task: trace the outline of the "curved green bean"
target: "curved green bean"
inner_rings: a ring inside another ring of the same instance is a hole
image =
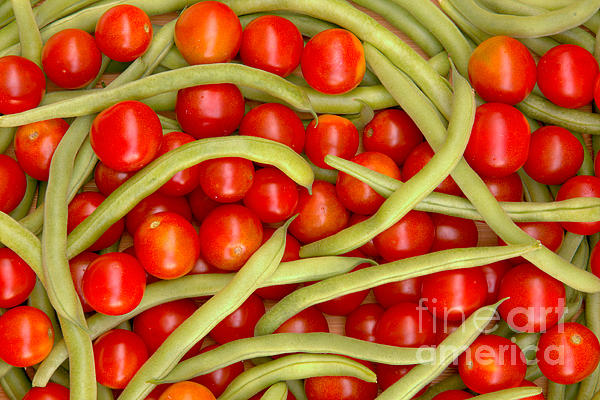
[[[5,375],[13,368],[14,368],[13,366],[1,360],[0,361],[0,378],[1,378]]]
[[[45,313],[50,320],[54,331],[54,339],[53,339],[55,343],[62,339],[62,334],[58,320],[55,312],[50,301],[46,292],[40,280],[38,278],[34,287],[27,301],[28,305],[37,308]]]
[[[11,2],[18,30],[19,41],[22,43],[21,48],[21,55],[41,67],[41,63],[42,41],[38,27],[35,19],[30,0],[11,0]]]
[[[416,398],[416,400],[432,400],[436,395],[445,391],[452,390],[461,390],[466,389],[466,386],[458,373],[456,373],[447,377],[440,381],[432,385],[428,388],[424,394]]]
[[[4,154],[8,148],[12,145],[15,133],[17,128],[16,127],[12,127],[10,128],[0,128],[0,154]]]
[[[38,181],[26,174],[26,190],[24,195],[21,201],[13,211],[11,211],[10,216],[15,219],[19,220],[24,217],[28,214],[33,203],[34,198],[37,190]]]
[[[23,368],[12,367],[4,376],[0,378],[0,385],[5,393],[9,398],[11,400],[22,400],[25,395],[31,388],[31,383]]]
[[[517,387],[519,388],[506,389],[488,393],[472,397],[472,399],[481,400],[519,400],[524,398],[531,397],[541,394],[543,390],[539,387]]]
[[[262,395],[260,400],[286,400],[288,395],[288,388],[285,382],[280,382],[274,384]]]
[[[554,199],[547,186],[538,182],[533,179],[521,168],[517,172],[522,181],[527,197],[528,195],[527,201],[532,202],[552,202]]]
[[[240,400],[247,399],[261,390],[273,384],[284,380],[301,379],[318,376],[351,376],[369,382],[376,382],[376,374],[367,367],[357,362],[341,356],[316,354],[293,354],[254,367],[237,376],[217,400]]]
[[[282,12],[263,12],[259,13],[249,14],[238,17],[244,30],[248,24],[255,19],[261,16],[268,15],[276,15],[287,19],[293,23],[304,36],[311,37],[325,30],[339,28],[339,26],[320,19],[305,15]]]
[[[428,62],[441,76],[447,76],[450,70],[450,64],[448,59],[448,55],[444,50],[429,59]]]
[[[43,281],[44,275],[42,270],[41,249],[41,243],[37,236],[30,231],[26,229],[15,220],[5,213],[0,212],[0,242],[5,245],[16,253],[29,265],[39,278]]]

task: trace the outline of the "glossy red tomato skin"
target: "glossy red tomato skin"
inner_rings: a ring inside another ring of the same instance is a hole
[[[402,110],[394,109],[386,109],[376,113],[372,120],[367,124],[363,130],[363,144],[366,151],[373,151],[382,153],[388,156],[399,165],[403,165],[402,164],[411,150],[424,140],[423,135],[407,113]]]
[[[85,298],[92,308],[99,312],[109,315],[120,315],[130,312],[139,304],[144,294],[146,283],[146,275],[143,268],[135,257],[122,253],[113,252],[102,255],[95,259],[88,267],[84,274],[82,285]]]
[[[377,382],[382,391],[384,391],[391,386],[410,371],[416,365],[398,365],[376,364]],[[412,397],[416,399],[426,391],[427,387],[425,387]]]
[[[198,236],[196,231],[190,222],[175,212],[163,212],[148,216],[140,225],[134,235],[134,246],[137,258],[148,273],[161,279],[174,279],[187,274],[194,266],[200,252],[200,245]]]
[[[369,294],[370,290],[368,289],[348,294],[317,304],[316,307],[322,312],[330,315],[345,316],[356,310]],[[351,271],[356,271],[373,265],[364,262]]]
[[[273,333],[298,333],[321,332],[330,332],[327,320],[319,310],[314,307],[308,307],[299,313],[292,317],[291,317],[279,326]]]
[[[530,263],[524,263],[516,266],[505,274],[500,286],[499,294],[500,298],[510,297],[499,306],[498,310],[503,319],[515,330],[523,332],[542,332],[549,329],[557,324],[564,311],[564,307],[566,302],[564,285]]]
[[[339,94],[347,92],[355,88],[362,81],[366,68],[364,50],[360,41],[355,35],[345,29],[329,29],[319,33],[311,38],[305,46],[301,59],[302,74],[310,86],[318,91],[328,94]]]
[[[378,303],[387,309],[399,303],[406,302],[418,302],[421,296],[422,277],[417,277],[399,281],[377,286],[372,290]]]
[[[372,239],[357,249],[359,251],[365,256],[376,259],[379,255],[376,249]],[[370,217],[366,215],[356,214],[351,214],[349,221],[349,227],[363,221],[364,221]]]
[[[229,6],[216,1],[205,1],[186,8],[179,17],[175,27],[175,44],[186,60],[190,65],[213,63],[228,62],[232,60],[237,53],[241,45],[242,29],[239,19]]]
[[[374,191],[371,187],[355,178],[343,172],[339,172],[336,183],[336,192],[339,199],[346,208],[354,213],[366,215],[374,214],[385,200],[385,198]],[[375,171],[382,173],[394,179],[400,180],[401,172],[394,161],[383,153],[371,152],[364,152],[352,158],[351,161]]]
[[[273,140],[291,147],[295,151],[299,153],[303,152],[305,141],[305,129],[301,120],[295,112],[287,106],[276,103],[265,103],[254,108],[244,115],[241,121],[238,134],[242,135],[255,136]]]
[[[244,363],[241,361],[219,369],[207,374],[194,377],[191,380],[205,386],[216,396],[220,396],[229,384],[233,380],[244,371]],[[206,347],[201,350],[200,353],[204,353],[218,347],[218,344],[214,344]]]
[[[527,48],[517,40],[507,36],[494,36],[480,43],[471,55],[468,66],[469,78],[476,92],[487,102],[496,102],[514,105],[525,99],[534,88],[536,81],[536,66],[535,61]]]
[[[435,227],[435,237],[431,248],[431,252],[455,248],[476,247],[478,240],[478,232],[477,227],[474,221],[466,219],[435,213],[429,213]]]
[[[26,189],[26,178],[25,174],[17,162],[9,156],[0,153],[0,212],[9,213],[16,208],[24,196]]]
[[[0,307],[5,308],[15,307],[23,302],[28,298],[34,287],[36,282],[36,275],[26,262],[22,259],[13,251],[8,248],[0,248]]]
[[[533,132],[531,137],[529,157],[523,167],[525,171],[530,177],[539,182],[549,185],[558,185],[563,183],[568,179],[575,176],[580,167],[583,162],[584,155],[584,151],[583,147],[576,137],[567,130],[561,127],[555,126],[544,126]]]
[[[23,398],[23,400],[69,400],[70,394],[70,390],[63,386],[49,381],[45,387],[35,387],[31,388]]]
[[[420,211],[411,210],[398,222],[374,238],[374,244],[380,255],[388,262],[423,254],[428,253],[433,243],[435,229],[433,223],[428,214]]]
[[[377,396],[378,388],[376,383],[369,383],[353,377],[337,376],[323,376],[319,377],[312,377],[305,380],[304,386],[308,400],[374,400]],[[359,360],[354,360],[373,370],[374,368],[370,362]]]
[[[83,192],[76,195],[69,204],[68,209],[68,213],[67,230],[69,233],[89,216],[107,197],[97,192]],[[123,232],[124,228],[124,220],[120,219],[108,228],[87,250],[92,251],[97,251],[110,246],[118,240]]]
[[[200,85],[183,89],[178,91],[175,109],[177,119],[183,131],[198,139],[212,137],[228,136],[236,130],[239,126],[245,111],[244,99],[239,89],[234,85],[229,83]]]
[[[97,45],[100,51],[110,58],[120,62],[130,62],[141,56],[148,48],[152,39],[153,33],[152,25],[149,17],[143,10],[133,5],[122,4],[113,7],[106,11],[99,19],[96,25],[94,36]]]
[[[34,365],[42,361],[48,355],[52,348],[54,340],[54,332],[50,321],[46,314],[37,308],[26,306],[19,306],[6,311],[0,318],[0,339],[3,344],[0,348],[0,359],[13,366],[18,367],[26,367]]]
[[[540,336],[537,354],[538,365],[543,374],[551,381],[561,384],[572,384],[582,380],[594,371],[600,360],[600,345],[595,334],[585,326],[574,322],[569,322],[554,326]]]
[[[499,293],[501,281],[505,275],[513,266],[509,261],[505,260],[495,262],[479,267],[483,273],[486,279],[488,288],[487,295],[485,302],[486,305],[494,303],[499,300]]]
[[[482,179],[490,191],[497,201],[506,202],[517,202],[522,201],[524,191],[522,181],[520,177],[517,173],[513,173],[506,176],[498,178],[483,177]]]
[[[0,113],[5,114],[10,114],[25,111],[37,107],[41,101],[45,93],[46,87],[46,80],[41,68],[31,61],[23,57],[17,56],[6,56],[0,58],[0,100]]]
[[[206,195],[200,186],[197,186],[193,191],[186,196],[189,203],[188,209],[189,207],[194,218],[198,222],[202,222],[207,215],[215,208],[219,206],[221,203],[215,201]]]
[[[484,305],[487,297],[488,288],[487,281],[482,271],[476,268],[467,268],[450,271],[445,271],[425,276],[423,280],[421,295],[423,299],[423,304],[436,318],[450,321],[463,320],[479,308]]]
[[[263,230],[259,219],[254,213],[244,206],[233,204],[220,206],[215,209],[205,218],[200,227],[199,232],[201,255],[211,264],[218,268],[230,271],[238,271],[248,259],[258,248],[262,242]]]
[[[465,151],[465,158],[472,168],[480,175],[495,178],[506,176],[517,171],[527,161],[530,139],[530,130],[529,125],[523,114],[514,107],[500,103],[487,103],[477,107],[474,123],[469,141]]]
[[[170,385],[161,395],[158,400],[215,400],[215,396],[204,386],[192,381],[182,381]]]
[[[402,180],[407,181],[419,172],[434,156],[434,151],[427,142],[422,142],[413,148],[404,161],[402,168]],[[447,176],[433,191],[457,196],[461,196],[463,195],[461,190],[451,176]]]
[[[96,339],[93,345],[96,374],[96,379],[103,385],[115,389],[123,389],[148,358],[148,352],[143,340],[139,336],[133,332],[121,329],[114,329],[105,333]]]
[[[378,343],[402,347],[416,347],[434,345],[436,342],[436,336],[434,330],[434,319],[431,313],[416,303],[406,303],[399,303],[387,309],[380,318],[375,329],[376,342]]]
[[[314,181],[311,196],[305,188],[300,188],[299,200],[295,213],[299,214],[291,224],[288,231],[302,243],[308,243],[318,240],[336,233],[348,225],[349,217],[349,213],[336,196],[334,185],[323,181]]]
[[[555,47],[546,52],[538,62],[537,71],[537,83],[544,96],[557,105],[568,108],[579,108],[591,102],[594,96],[594,84],[600,70],[594,57],[590,52],[579,46],[570,44],[564,44]]]
[[[99,255],[92,252],[86,251],[69,260],[69,266],[75,289],[77,293],[84,312],[90,312],[94,310],[84,297],[82,284],[83,282],[83,277],[88,267]]]
[[[255,19],[249,23],[243,31],[240,50],[240,56],[243,63],[249,66],[267,71],[283,77],[287,76],[299,65],[304,46],[302,35],[296,26],[290,21],[282,17],[273,15],[266,15]]]
[[[505,338],[494,335],[481,335],[472,343],[466,351],[459,356],[458,361],[459,374],[468,388],[480,394],[516,387],[523,381],[527,367],[524,354],[516,344]]]
[[[331,154],[346,159],[352,158],[357,153],[359,142],[359,136],[358,131],[354,125],[348,119],[336,115],[326,114],[318,117],[318,125],[314,120],[310,122],[306,129],[305,150],[306,156],[317,166],[326,169],[334,169],[326,164],[324,160],[326,155]]]
[[[448,390],[450,391],[445,391],[440,393],[435,396],[434,396],[432,400],[461,400],[470,398],[474,397],[474,396],[466,392],[459,390]]]
[[[600,178],[592,176],[579,175],[568,179],[560,188],[556,196],[557,201],[563,200],[576,197],[600,197]],[[600,221],[594,222],[561,222],[562,227],[566,230],[573,233],[585,235],[590,235],[600,231]]]
[[[564,236],[564,232],[560,224],[556,222],[548,222],[545,221],[541,222],[522,222],[515,224],[518,226],[529,235],[538,240],[545,246],[552,251],[555,252],[559,249],[563,241]],[[503,245],[507,244],[501,239],[499,239],[499,244]],[[521,257],[517,259],[523,260]]]
[[[65,29],[51,36],[43,46],[41,58],[43,69],[49,79],[60,87],[67,89],[75,89],[84,87],[93,81],[100,70],[102,59],[101,53],[97,46],[93,36],[83,30],[77,29]]]
[[[255,172],[253,163],[248,159],[236,157],[223,157],[202,162],[199,166],[199,183],[205,193],[210,198],[221,203],[233,203],[243,199],[253,183]]]
[[[15,154],[20,165],[25,173],[38,180],[44,181],[48,180],[50,164],[54,152],[60,141],[69,127],[68,123],[62,119],[50,119],[21,126],[16,130],[14,145]]]
[[[94,171],[94,181],[99,191],[107,197],[122,184],[135,174],[135,171],[125,172],[117,171],[107,166],[101,162],[98,162]]]
[[[176,173],[171,179],[158,189],[159,192],[168,196],[182,196],[187,194],[194,190],[199,185],[200,167],[197,165],[185,169]],[[196,138],[182,132],[170,132],[162,136],[161,144],[157,153],[157,157],[188,143],[194,142]]]
[[[241,306],[216,325],[209,334],[216,342],[222,344],[239,339],[246,338],[254,336],[254,329],[258,321],[265,313],[265,307],[260,297],[252,293],[242,304]]]
[[[162,140],[162,129],[160,121],[156,113],[148,106],[138,101],[123,101],[104,110],[95,117],[90,132],[91,145],[99,159],[108,166],[118,171],[128,172],[138,170],[153,160],[157,153]]]
[[[345,335],[354,338],[371,342],[376,342],[375,330],[378,322],[385,309],[378,304],[372,303],[361,305],[347,316],[345,324]]]
[[[149,215],[167,211],[174,212],[182,216],[188,220],[192,220],[192,212],[188,203],[185,197],[179,197],[167,196],[157,192],[156,192],[141,200],[126,216],[126,227],[128,232],[133,236],[139,226],[145,218]]]
[[[260,220],[265,223],[275,223],[284,221],[292,216],[297,205],[299,196],[296,183],[277,168],[269,167],[257,170],[255,173],[252,185],[245,194],[243,199],[244,205],[256,213]]]

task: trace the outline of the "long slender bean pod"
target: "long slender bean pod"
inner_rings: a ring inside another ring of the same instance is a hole
[[[540,387],[517,387],[519,388],[506,389],[488,393],[472,397],[472,399],[481,400],[517,400],[538,395],[543,392]]]
[[[18,30],[19,39],[22,44],[21,49],[22,56],[32,61],[41,67],[41,62],[42,40],[37,25],[31,5],[30,0],[11,0],[12,5]]]
[[[416,400],[432,400],[436,395],[445,391],[452,390],[461,390],[466,389],[466,386],[457,372],[432,385],[428,388],[424,394],[416,398]]]
[[[369,368],[355,361],[337,355],[307,354],[293,354],[254,367],[237,376],[217,400],[242,400],[247,399],[261,390],[275,383],[283,380],[300,379],[319,376],[351,376],[369,382],[376,382],[376,376]]]
[[[287,19],[293,23],[304,36],[311,37],[325,30],[339,28],[338,25],[327,22],[320,19],[304,15],[281,12],[262,12],[264,13],[259,13],[243,15],[239,17],[243,30],[252,21],[260,16],[269,15],[277,15]]]
[[[15,133],[16,133],[16,127],[12,127],[8,128],[0,128],[0,154],[1,154],[5,153],[8,148],[12,145]]]
[[[565,395],[565,400],[576,400],[578,392],[579,392],[580,383],[576,383],[574,384],[570,384],[566,386]],[[590,398],[591,400],[591,395]]]
[[[45,278],[42,270],[41,249],[41,243],[37,236],[30,231],[26,229],[15,220],[5,213],[0,212],[0,242],[2,243],[19,255],[32,269],[41,280]]]
[[[15,209],[11,211],[10,216],[15,219],[18,220],[26,216],[30,210],[37,190],[38,182],[33,178],[26,174],[26,190],[24,195],[21,201]]]
[[[546,399],[549,400],[564,400],[565,390],[566,392],[566,386],[562,384],[555,383],[555,382],[550,381],[548,382]]]
[[[268,390],[262,395],[260,400],[286,400],[288,395],[288,388],[285,382],[280,382],[274,384],[270,386]]]
[[[535,202],[552,202],[554,199],[547,186],[538,182],[533,179],[521,168],[517,172],[523,183],[524,187],[530,198],[528,201]]]
[[[26,374],[24,369],[20,368],[12,367],[0,380],[0,385],[7,396],[11,400],[21,400],[25,395],[31,388],[31,382]]]
[[[578,140],[581,144],[583,148],[584,154],[584,158],[581,166],[577,174],[580,175],[589,175],[594,176],[594,163],[592,157],[583,137],[580,133],[576,132],[571,132]]]
[[[13,366],[1,360],[0,361],[0,378],[1,378],[5,375],[13,368],[14,368]]]
[[[442,76],[447,76],[450,70],[450,64],[448,59],[448,55],[444,50],[429,59],[428,62],[436,72]]]
[[[58,320],[55,312],[49,299],[45,289],[42,284],[40,280],[38,279],[28,299],[28,305],[37,308],[42,311],[47,315],[51,322],[54,332],[54,342],[59,342],[62,338],[62,334]]]

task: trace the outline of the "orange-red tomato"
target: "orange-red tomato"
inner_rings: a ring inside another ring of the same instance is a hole
[[[159,398],[159,400],[215,400],[215,397],[208,388],[202,385],[191,381],[184,381],[173,384],[166,389]]]

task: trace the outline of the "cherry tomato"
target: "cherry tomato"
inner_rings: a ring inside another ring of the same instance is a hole
[[[374,287],[373,291],[376,301],[386,309],[403,302],[418,302],[421,296],[422,277],[417,277],[399,281],[393,282]]]
[[[3,344],[0,347],[0,359],[13,366],[18,367],[26,367],[34,365],[42,361],[49,353],[52,348],[54,340],[54,332],[50,320],[45,313],[36,308],[28,306],[20,306],[10,309],[0,316],[0,342]]]
[[[94,173],[94,181],[99,191],[107,197],[122,184],[135,174],[135,171],[125,172],[117,171],[107,166],[101,162],[97,163]]]
[[[419,129],[406,112],[396,109],[386,109],[376,113],[371,121],[367,124],[363,130],[363,144],[366,151],[373,151],[382,153],[393,159],[398,165],[402,164],[407,156],[413,148],[423,141],[423,136]]]
[[[352,212],[365,215],[374,214],[385,200],[385,198],[374,191],[370,186],[343,172],[339,172],[337,177],[336,186],[336,192],[339,199],[346,208]],[[351,161],[375,171],[386,175],[399,181],[401,173],[395,162],[383,153],[371,152],[364,152],[351,159]]]
[[[573,322],[570,322],[554,326],[540,336],[537,354],[538,365],[543,374],[551,381],[561,384],[571,384],[581,381],[595,370],[600,360],[600,345],[597,337],[592,331],[583,325]]]
[[[479,267],[485,276],[488,289],[485,304],[492,304],[499,300],[499,293],[501,281],[505,275],[512,267],[511,263],[506,260],[503,260],[484,265]]]
[[[527,367],[524,354],[518,346],[508,339],[494,335],[481,335],[472,343],[466,351],[458,357],[458,368],[460,376],[467,387],[475,392],[483,394],[499,390],[517,387],[524,379]]]
[[[318,240],[336,233],[348,225],[349,217],[349,213],[336,196],[334,185],[323,181],[315,181],[312,186],[312,194],[311,196],[305,188],[300,188],[300,193],[297,207],[294,213],[298,213],[298,217],[289,225],[289,230],[301,243],[307,243]]]
[[[581,175],[570,178],[561,186],[556,196],[557,201],[578,197],[600,197],[600,178],[592,176]],[[566,230],[573,233],[584,235],[590,235],[600,231],[600,221],[594,222],[561,222],[562,227]]]
[[[358,308],[368,295],[370,290],[368,289],[348,294],[320,303],[316,305],[317,309],[327,314],[341,316],[347,315]],[[354,268],[352,271],[356,271],[371,266],[371,264],[363,263]]]
[[[48,180],[50,164],[54,152],[60,141],[69,127],[68,123],[62,119],[50,119],[21,126],[16,130],[14,146],[16,158],[25,173],[38,180],[44,181]]]
[[[18,256],[15,252],[8,248],[0,248],[0,307],[5,308],[15,307],[23,302],[28,298],[34,287],[36,282],[36,275],[26,262]]]
[[[477,227],[474,221],[466,219],[435,213],[429,213],[435,227],[435,237],[430,251],[437,251],[455,248],[473,247],[477,246],[478,240],[478,232]]]
[[[84,274],[82,285],[85,298],[92,308],[99,312],[109,315],[121,315],[132,311],[140,302],[144,294],[146,283],[146,274],[136,258],[124,253],[113,252],[102,255],[90,263]]]
[[[44,45],[42,51],[41,59],[43,69],[47,77],[53,82],[59,86],[66,89],[75,89],[84,87],[93,81],[99,73],[102,62],[102,56],[92,35],[80,29],[65,29],[58,32],[49,38]]]
[[[214,209],[220,205],[221,203],[215,201],[206,195],[202,189],[201,186],[197,186],[187,197],[189,204],[188,208],[191,208],[191,212],[196,220],[201,223],[207,215]]]
[[[158,385],[146,396],[144,400],[159,400],[160,395],[172,384],[161,384],[159,385]],[[120,395],[120,391],[122,390],[116,389],[114,390],[113,391],[114,397],[118,397]]]
[[[377,364],[376,367],[377,382],[382,391],[384,391],[391,386],[410,371],[416,365],[397,365]],[[418,392],[412,397],[415,399],[421,395],[426,391],[427,387],[425,387]]]
[[[296,26],[290,21],[282,17],[273,15],[266,15],[257,18],[249,23],[243,31],[240,52],[241,61],[246,65],[273,73],[283,77],[287,76],[299,65],[304,46],[302,35]]]
[[[143,340],[136,333],[122,329],[115,329],[105,333],[96,339],[93,345],[94,358],[96,373],[96,378],[99,383],[110,388],[117,389],[123,389],[139,369],[148,358],[148,352]]]
[[[474,170],[482,176],[493,177],[503,177],[515,172],[524,165],[528,157],[530,138],[530,130],[529,125],[523,114],[514,107],[500,103],[487,103],[477,107],[474,123],[469,141],[464,154],[466,160]]]
[[[160,193],[156,192],[141,200],[127,215],[126,218],[126,227],[128,232],[133,236],[144,219],[149,215],[167,211],[174,212],[182,216],[187,220],[191,220],[192,216],[192,212],[188,203],[185,197],[178,197],[166,196]]]
[[[375,333],[377,324],[385,310],[381,306],[375,303],[370,303],[361,305],[347,316],[345,324],[345,335],[354,338],[371,342],[376,342],[376,338]]]
[[[215,397],[208,388],[195,382],[189,381],[184,381],[182,382],[178,382],[173,384],[166,389],[160,397],[159,400],[215,400]]]
[[[291,317],[279,326],[273,333],[298,333],[321,332],[329,332],[329,328],[327,320],[319,310],[314,307],[308,307],[296,315]]]
[[[549,185],[558,185],[563,183],[568,179],[574,176],[580,168],[584,158],[584,148],[574,135],[565,129],[557,126],[544,126],[533,132],[531,136],[529,157],[523,167],[526,173],[535,180],[541,183]]]
[[[600,71],[598,64],[593,55],[588,51],[580,46],[569,44],[564,44],[555,47],[546,52],[538,62],[537,71],[537,83],[544,96],[558,106],[569,108],[578,108],[593,101],[595,80]]]
[[[297,205],[299,196],[296,183],[277,168],[269,167],[258,170],[254,175],[252,185],[246,193],[243,200],[245,206],[254,211],[261,221],[265,223],[275,223],[284,221],[293,215]]]
[[[422,142],[412,149],[412,150],[405,159],[402,169],[402,180],[407,181],[419,172],[434,156],[434,151],[427,142]],[[433,191],[458,196],[463,196],[462,192],[452,177],[449,174]]]
[[[318,91],[328,94],[339,94],[347,92],[355,88],[362,80],[366,69],[366,65],[362,43],[353,33],[343,29],[328,29],[317,34],[308,41],[302,54],[301,61],[302,74],[310,86]]]
[[[494,36],[480,43],[471,55],[468,66],[469,78],[476,92],[487,102],[495,102],[513,105],[518,103],[525,99],[534,88],[536,81],[536,63],[526,46],[517,40],[507,36]]]
[[[479,308],[483,306],[487,297],[488,289],[487,281],[482,271],[476,268],[460,269],[440,272],[424,276],[421,292],[424,306],[438,319],[453,321],[463,320]]]
[[[199,166],[199,182],[205,194],[210,198],[221,203],[232,203],[243,199],[253,183],[255,171],[253,163],[248,159],[236,157],[223,157],[202,162]]]
[[[199,228],[200,248],[202,256],[211,264],[221,269],[232,271],[238,271],[248,259],[258,248],[262,242],[263,230],[259,219],[252,211],[245,207],[231,204],[233,205],[225,205],[215,208],[204,220]]]
[[[254,108],[243,116],[239,129],[239,134],[260,137],[273,140],[284,144],[290,147],[296,152],[301,153],[304,148],[305,140],[305,129],[301,120],[292,109],[281,104],[275,103],[265,103]]]
[[[95,311],[85,298],[83,291],[83,277],[88,267],[99,255],[92,252],[87,251],[81,253],[69,261],[69,266],[73,282],[84,312]]]
[[[31,61],[23,57],[17,56],[6,56],[0,58],[0,113],[5,114],[10,114],[25,111],[37,107],[41,101],[46,89],[46,80],[44,74],[38,65]]]
[[[200,167],[196,165],[178,172],[158,190],[161,193],[170,196],[180,196],[188,194],[198,186],[200,174]],[[195,141],[195,138],[182,132],[170,132],[164,135],[163,135],[161,144],[157,153],[157,157],[162,155],[187,143]]]
[[[265,307],[260,297],[256,295],[252,294],[238,308],[215,326],[209,334],[216,342],[222,344],[239,339],[246,338],[254,336],[254,329],[258,321],[265,313]]]
[[[241,45],[242,29],[239,19],[229,6],[216,1],[205,1],[193,5],[185,9],[178,18],[175,28],[175,43],[178,49],[189,64],[200,64],[229,62],[235,57]]]
[[[128,172],[138,170],[153,160],[159,149],[162,139],[162,129],[160,121],[155,112],[148,106],[138,101],[123,101],[104,110],[95,117],[90,132],[90,139],[93,150],[101,161],[108,166],[118,171]]]
[[[49,381],[45,387],[34,387],[29,390],[22,400],[69,400],[70,394],[70,390],[63,386]]]
[[[178,91],[175,109],[177,120],[184,131],[198,139],[202,138],[226,136],[234,132],[239,126],[245,111],[244,99],[239,89],[234,85],[229,83],[200,85],[183,89]],[[213,3],[211,1],[205,1],[199,4]]]
[[[244,365],[242,361],[240,361],[219,369],[207,374],[197,376],[191,379],[195,382],[205,386],[216,396],[220,396],[234,379],[244,371]],[[213,344],[202,349],[199,353],[204,353],[218,347],[218,344]]]
[[[560,247],[563,241],[564,236],[564,232],[560,224],[556,222],[522,222],[515,224],[518,226],[529,235],[538,240],[545,246],[552,251],[557,251]],[[507,244],[501,239],[499,239],[499,244],[503,245]],[[518,260],[524,260],[520,256]]]
[[[497,201],[508,202],[517,202],[522,201],[524,191],[522,181],[520,177],[517,173],[513,173],[506,176],[497,178],[487,177],[482,177],[482,179],[490,191]]]
[[[107,197],[97,192],[83,192],[76,195],[69,204],[68,209],[67,231],[69,233],[89,216]],[[108,228],[88,249],[90,251],[95,251],[103,249],[110,246],[118,240],[123,232],[124,228],[124,220],[120,219]]]
[[[376,248],[380,255],[388,262],[424,254],[429,251],[433,243],[435,231],[434,225],[431,219],[427,213],[415,210],[411,210],[399,221],[391,227],[378,235],[373,239]]]
[[[357,249],[357,250],[361,252],[361,257],[366,256],[372,258],[377,258],[379,255],[372,239]],[[351,226],[363,221],[364,221],[370,217],[366,215],[356,214],[352,214],[349,220],[349,225]]]
[[[327,114],[319,116],[317,125],[315,120],[311,121],[306,129],[305,153],[309,160],[319,167],[326,169],[334,169],[326,164],[324,160],[326,155],[331,154],[346,159],[352,158],[357,153],[359,142],[359,136],[358,131],[354,125],[347,119],[336,115]]]
[[[26,191],[26,177],[20,166],[15,160],[8,156],[0,153],[0,212],[9,213],[16,208],[21,201]]]
[[[387,309],[380,317],[375,330],[376,343],[378,343],[402,347],[416,347],[434,345],[436,341],[436,336],[434,330],[434,318],[430,312],[416,303],[403,302],[395,305]]]
[[[131,5],[121,4],[113,7],[106,11],[99,19],[96,26],[94,36],[98,47],[102,53],[114,60],[121,62],[129,62],[134,60],[144,54],[150,44],[153,34],[153,28],[149,17],[143,10],[135,6]]]
[[[377,396],[378,388],[376,383],[369,383],[354,377],[336,376],[322,376],[318,377],[312,377],[305,380],[305,389],[308,400],[374,400]],[[367,361],[359,360],[354,360],[372,369],[372,364]]]
[[[474,397],[474,396],[466,392],[459,390],[450,390],[439,393],[431,399],[433,400],[462,400]]]

